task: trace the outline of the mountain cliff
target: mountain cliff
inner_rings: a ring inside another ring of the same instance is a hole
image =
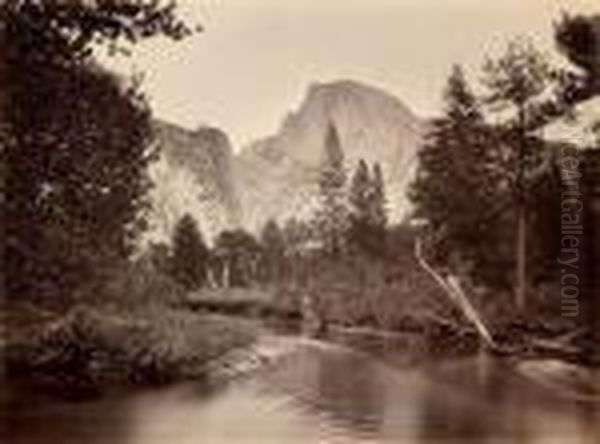
[[[242,151],[235,161],[235,175],[239,182],[240,200],[242,204],[244,225],[257,229],[269,218],[282,219],[292,216],[306,217],[314,210],[318,196],[317,181],[327,127],[331,125],[337,130],[346,161],[346,166],[350,177],[359,160],[363,159],[369,163],[379,162],[382,167],[387,188],[388,208],[392,221],[404,217],[408,208],[406,193],[407,187],[412,177],[417,150],[424,132],[424,123],[417,117],[398,99],[382,90],[353,81],[340,81],[311,86],[301,106],[286,117],[278,133],[254,143]]]
[[[155,132],[160,151],[159,159],[151,166],[150,175],[154,183],[151,193],[150,231],[149,236],[151,240],[169,240],[174,226],[185,213],[189,213],[196,219],[203,234],[209,238],[213,237],[223,229],[237,226],[240,221],[240,210],[232,167],[233,157],[231,144],[226,134],[217,128],[204,127],[191,131],[166,122],[155,121]]]

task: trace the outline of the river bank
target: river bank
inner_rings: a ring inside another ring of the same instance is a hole
[[[281,295],[273,291],[237,289],[217,292],[204,292],[191,295],[177,306],[201,314],[217,314],[242,319],[252,319],[286,328],[293,332],[302,331],[326,339],[337,338],[343,341],[345,336],[355,333],[369,343],[376,344],[383,339],[398,337],[402,338],[415,337],[420,338],[399,351],[409,355],[409,361],[434,358],[445,359],[472,356],[489,345],[483,343],[476,329],[458,315],[435,315],[432,309],[415,305],[412,311],[400,310],[396,313],[389,313],[384,323],[376,316],[350,316],[351,306],[346,311],[338,303],[334,309],[326,306],[317,317],[307,320],[297,296]],[[497,348],[487,350],[494,354],[525,359],[556,359],[590,367],[600,367],[600,337],[598,333],[584,328],[575,329],[570,323],[558,317],[505,317],[488,324]],[[363,312],[368,314],[368,309],[362,308]]]
[[[527,377],[509,361],[488,355],[443,361],[433,360],[408,368],[401,368],[386,359],[379,359],[380,350],[349,342],[347,347],[308,338],[265,334],[250,347],[227,353],[215,361],[213,384],[195,380],[151,389],[132,389],[75,402],[25,387],[0,392],[0,418],[11,427],[0,431],[0,439],[15,444],[79,444],[83,442],[98,444],[180,444],[194,442],[233,444],[259,443],[264,444],[330,442],[388,444],[420,444],[482,442],[523,442],[592,444],[597,442],[599,410],[596,403],[583,403],[564,390],[572,379],[563,366],[529,363],[524,369]],[[388,337],[388,351],[396,348],[396,339]],[[540,369],[546,375],[540,380]]]
[[[102,307],[77,306],[70,309],[64,316],[38,315],[40,319],[30,320],[28,326],[16,319],[14,313],[7,329],[11,334],[6,336],[1,358],[5,365],[6,378],[16,380],[25,379],[46,388],[74,394],[99,392],[111,387],[160,385],[187,379],[202,379],[206,377],[209,363],[233,350],[247,347],[254,342],[257,336],[256,323],[213,314],[197,314],[164,306],[136,310],[129,312]]]
[[[330,322],[307,330],[298,308],[282,302],[272,303],[266,297],[218,299],[214,297],[171,306],[161,305],[127,312],[122,309],[82,306],[72,308],[63,316],[50,316],[36,309],[36,318],[29,314],[20,316],[29,319],[29,327],[3,318],[3,324],[11,334],[7,335],[0,354],[8,378],[29,380],[46,388],[57,389],[62,393],[86,394],[102,392],[112,387],[160,385],[185,380],[227,381],[255,370],[291,352],[302,334],[315,337],[325,343],[334,343],[365,351],[396,366],[405,368],[419,365],[424,362],[451,360],[475,356],[485,349],[475,330],[464,325],[453,325],[436,322],[415,322],[415,318],[408,318],[402,328],[386,329],[367,323],[358,325]],[[561,326],[513,322],[493,327],[500,349],[485,352],[522,360],[549,359],[591,367],[600,363],[597,343],[583,332],[565,337]],[[292,340],[280,339],[287,336],[296,338]]]

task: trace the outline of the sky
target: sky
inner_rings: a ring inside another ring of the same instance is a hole
[[[418,115],[432,116],[440,109],[442,91],[452,64],[463,64],[473,82],[477,81],[482,63],[487,55],[499,54],[511,38],[528,36],[544,51],[554,55],[552,24],[564,10],[572,12],[600,13],[600,0],[179,0],[182,15],[189,23],[203,25],[204,31],[177,43],[158,38],[136,47],[132,56],[112,58],[106,64],[121,74],[143,73],[143,86],[156,116],[191,129],[204,125],[218,126],[229,134],[236,150],[256,139],[275,133],[287,113],[297,108],[311,84],[346,79],[351,79],[384,89],[398,97]]]

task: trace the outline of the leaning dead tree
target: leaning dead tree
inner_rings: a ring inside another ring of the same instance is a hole
[[[461,312],[464,316],[475,328],[481,338],[490,349],[497,349],[497,345],[492,336],[482,317],[475,308],[462,288],[458,277],[449,273],[444,276],[433,268],[426,260],[422,251],[422,241],[418,237],[415,242],[415,257],[420,266],[429,274],[444,291],[450,300]]]
[[[461,286],[459,277],[448,272],[442,273],[436,270],[424,257],[421,238],[417,238],[415,242],[415,257],[418,263],[436,282],[442,289],[451,301],[461,312],[466,320],[473,325],[483,342],[490,350],[507,353],[514,353],[518,350],[509,347],[505,344],[498,344],[494,339],[482,316],[477,310]],[[551,338],[532,336],[528,338],[528,342],[532,348],[540,353],[555,356],[576,356],[581,352],[572,342],[583,331],[579,329]]]

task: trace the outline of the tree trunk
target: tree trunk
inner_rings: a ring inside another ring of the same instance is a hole
[[[527,270],[526,266],[527,252],[527,231],[526,208],[525,164],[527,149],[526,116],[525,106],[521,103],[519,107],[519,135],[518,162],[516,207],[517,227],[515,251],[516,280],[515,285],[516,308],[520,314],[525,310],[526,303],[527,283]]]
[[[516,284],[515,289],[516,305],[519,312],[523,312],[526,308],[527,284],[527,225],[526,214],[524,206],[520,204],[517,210],[517,220],[516,253]]]
[[[229,288],[230,286],[230,267],[229,260],[225,260],[223,263],[222,278],[222,288]]]
[[[208,267],[207,272],[207,284],[208,288],[213,289],[217,288],[218,286],[217,282],[216,281],[214,269],[212,267]]]

